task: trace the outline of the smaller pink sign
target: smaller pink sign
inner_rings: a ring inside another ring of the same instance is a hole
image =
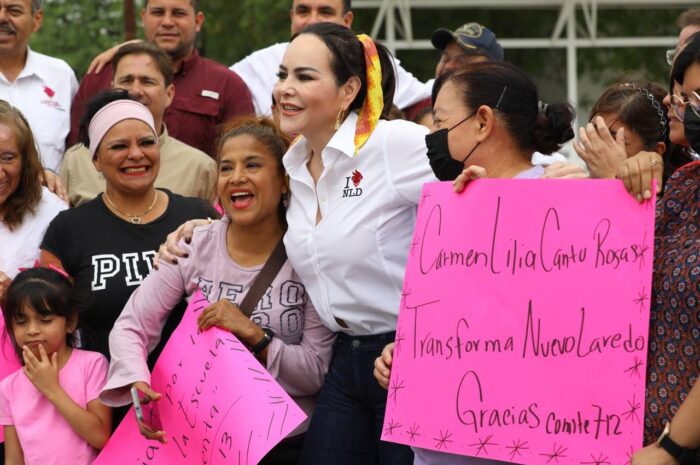
[[[146,463],[150,465],[181,465],[256,464],[270,450],[307,418],[303,412],[276,381],[235,336],[218,328],[212,328],[202,333],[197,332],[196,320],[199,313],[209,304],[201,292],[197,292],[192,298],[180,324],[166,345],[153,370],[151,382],[152,388],[164,396],[159,402],[160,418],[168,440],[167,445],[147,440],[140,435],[132,408],[93,465]]]

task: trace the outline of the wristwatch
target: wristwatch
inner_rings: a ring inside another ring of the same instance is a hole
[[[267,328],[262,328],[264,333],[263,338],[258,342],[250,348],[251,352],[257,357],[269,344],[275,335],[271,329]]]
[[[668,453],[681,464],[686,460],[693,457],[696,450],[683,447],[679,445],[670,438],[671,427],[671,423],[667,422],[663,431],[655,443]]]

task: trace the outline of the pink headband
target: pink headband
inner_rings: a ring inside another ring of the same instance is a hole
[[[157,139],[158,133],[156,130],[153,116],[149,109],[142,104],[136,101],[130,100],[116,100],[106,105],[95,114],[90,122],[88,130],[90,143],[89,150],[91,158],[95,158],[97,150],[102,140],[106,134],[113,126],[122,121],[129,119],[134,119],[142,121],[150,127]]]

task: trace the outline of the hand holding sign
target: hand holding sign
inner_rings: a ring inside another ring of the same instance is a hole
[[[617,181],[485,180],[473,181],[465,194],[455,195],[448,183],[425,185],[409,256],[389,382],[383,439],[448,453],[537,465],[584,463],[625,463],[628,454],[641,445],[653,240],[653,202],[639,205]],[[386,368],[386,361],[375,366],[379,372]]]
[[[193,296],[180,324],[170,338],[153,370],[150,387],[144,383],[135,383],[146,396],[158,403],[160,418],[168,439],[167,443],[152,441],[141,436],[134,412],[127,415],[96,461],[95,465],[145,463],[152,465],[214,465],[230,463],[254,464],[305,419],[305,415],[267,371],[233,335],[216,327],[200,333],[197,328],[197,318],[209,304],[199,291]],[[152,439],[163,439],[156,434]]]

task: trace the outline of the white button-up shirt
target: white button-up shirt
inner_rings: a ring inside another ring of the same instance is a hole
[[[43,166],[57,172],[65,150],[65,141],[70,129],[70,110],[72,101],[78,89],[78,83],[73,71],[65,61],[34,52],[28,48],[25,66],[14,82],[9,82],[0,71],[0,99],[5,100],[20,110],[28,121],[37,142]]]
[[[292,146],[284,157],[284,164],[290,177],[291,200],[287,213],[288,227],[285,243],[289,259],[302,280],[324,324],[334,331],[341,331],[354,335],[378,334],[395,330],[401,295],[402,282],[423,183],[436,181],[426,155],[425,135],[428,129],[406,121],[381,121],[358,155],[354,156],[354,135],[357,115],[352,111],[321,153],[324,169],[316,185],[307,168],[310,150],[304,137]],[[342,328],[335,318],[341,318],[349,327]],[[316,224],[317,209],[323,218]]]

